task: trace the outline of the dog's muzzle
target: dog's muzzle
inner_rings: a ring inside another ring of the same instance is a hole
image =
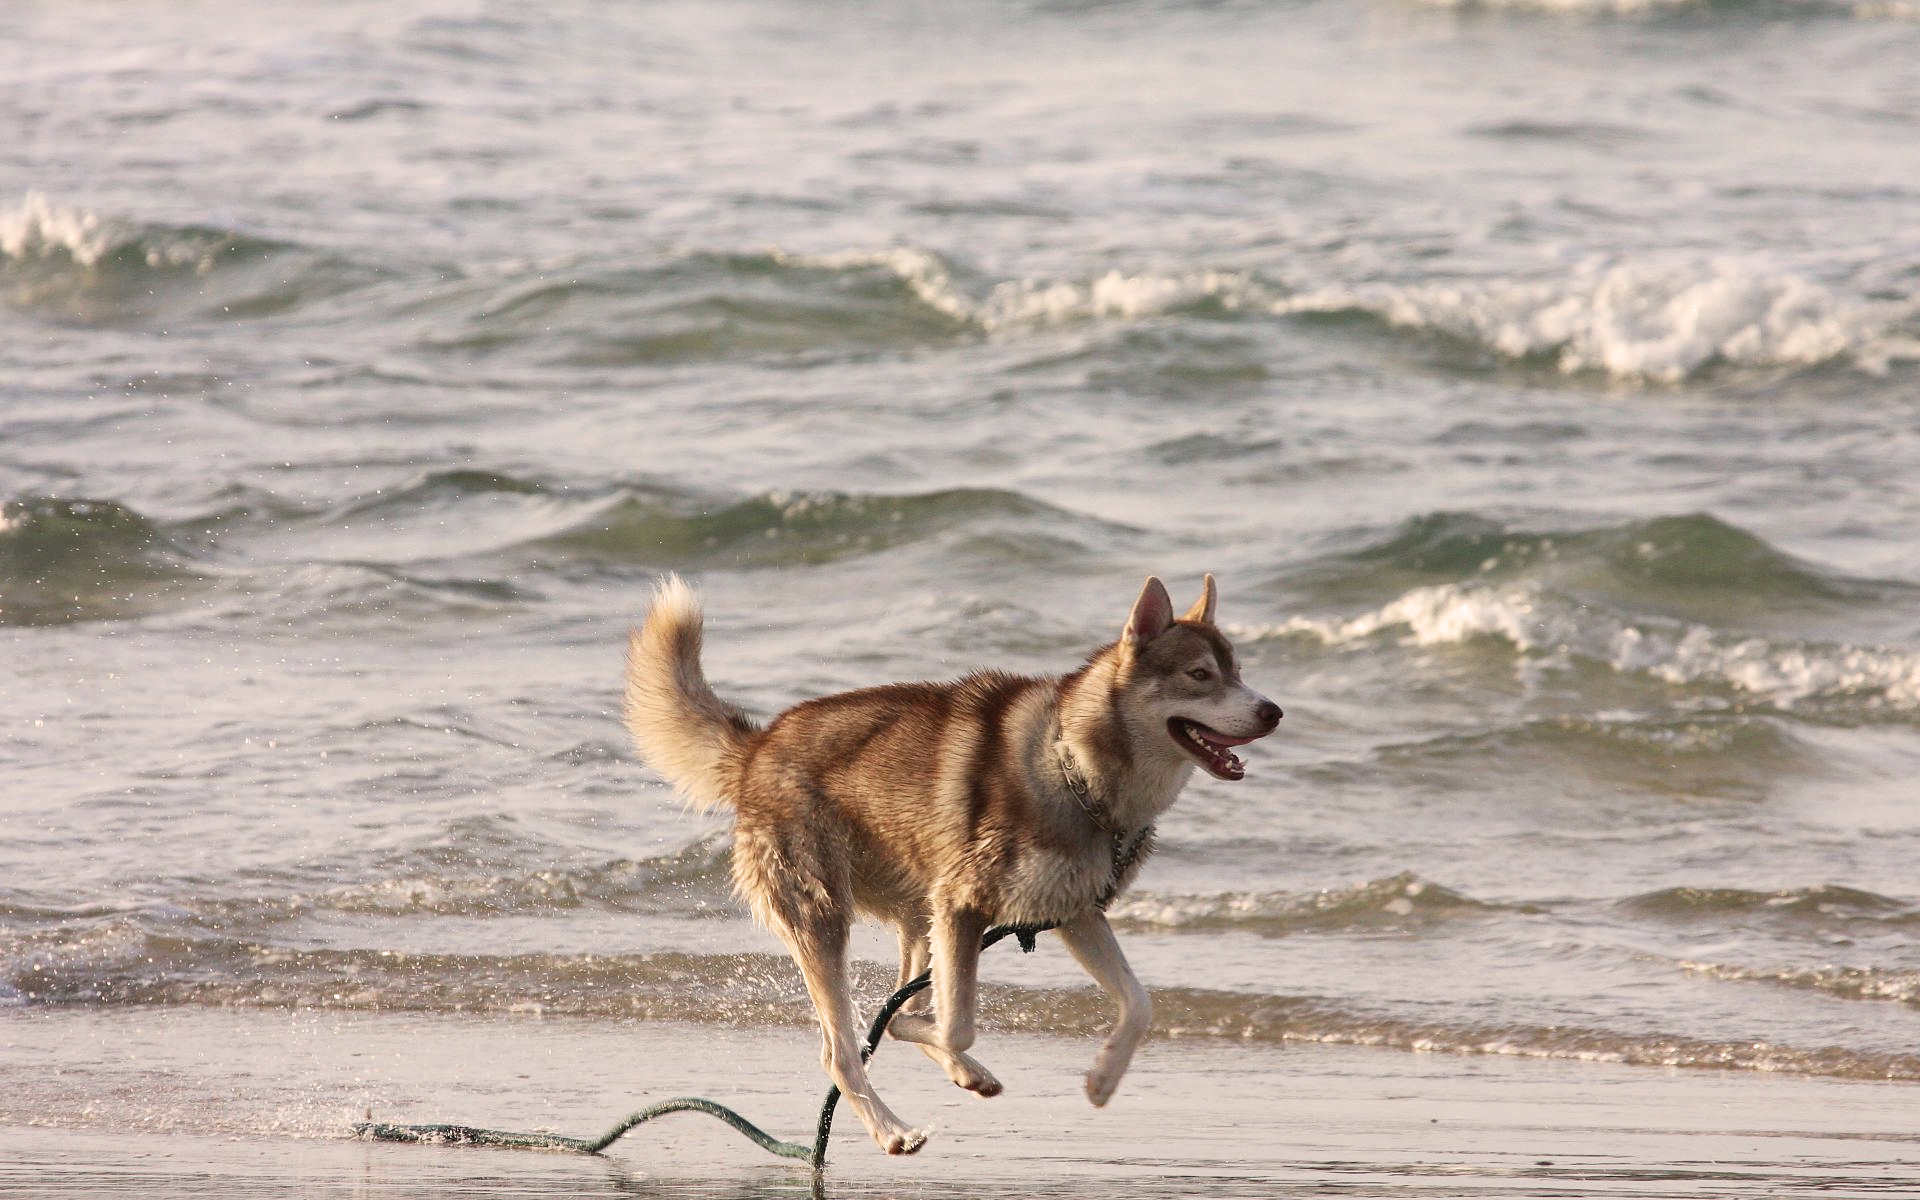
[[[1261,733],[1245,736],[1223,734],[1195,721],[1176,717],[1168,722],[1168,728],[1175,741],[1195,757],[1210,774],[1219,779],[1237,781],[1245,777],[1245,764],[1229,748],[1249,743],[1272,732],[1284,715],[1278,705],[1263,699],[1254,716],[1266,727]]]

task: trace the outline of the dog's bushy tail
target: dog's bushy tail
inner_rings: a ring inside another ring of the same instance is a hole
[[[630,633],[624,707],[625,720],[643,760],[684,794],[696,809],[710,810],[734,804],[733,784],[742,753],[758,727],[741,711],[713,694],[700,665],[704,616],[698,594],[677,575],[669,574],[659,583],[645,624]]]

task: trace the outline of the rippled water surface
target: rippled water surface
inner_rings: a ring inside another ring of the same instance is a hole
[[[797,1025],[810,1019],[795,972],[728,894],[725,827],[690,814],[633,758],[615,714],[625,631],[663,570],[696,578],[709,599],[709,671],[724,694],[762,715],[823,691],[984,667],[1059,672],[1116,632],[1143,575],[1165,576],[1183,604],[1211,570],[1249,678],[1289,714],[1237,784],[1197,780],[1162,827],[1163,850],[1115,914],[1168,1034],[1920,1081],[1920,13],[1909,4],[1676,0],[905,5],[207,4],[19,5],[0,15],[0,1006],[251,1006]],[[1092,1035],[1107,1009],[1059,952],[989,964],[994,1028]],[[878,937],[860,979],[869,1003],[891,978]],[[27,1086],[0,1100],[0,1121],[40,1116]]]

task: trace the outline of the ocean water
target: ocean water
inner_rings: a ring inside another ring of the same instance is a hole
[[[723,694],[762,716],[829,690],[992,667],[1057,673],[1115,634],[1145,574],[1162,575],[1183,605],[1212,570],[1249,679],[1288,712],[1239,784],[1197,779],[1162,826],[1162,850],[1113,915],[1157,1006],[1159,1043],[1334,1043],[1484,1061],[1484,1055],[1913,1083],[1920,1073],[1920,10],[1905,0],[1544,0],[871,4],[130,3],[0,10],[0,1023],[29,1038],[36,1013],[243,1009],[570,1020],[611,1033],[640,1021],[799,1029],[812,1019],[794,969],[728,892],[725,823],[692,815],[634,759],[617,716],[624,637],[662,571],[690,576],[708,597],[708,671]],[[1108,1008],[1054,948],[988,958],[987,1027],[1092,1040]],[[8,1074],[0,1122],[108,1129],[131,1118],[75,1072]],[[138,1119],[218,1133],[249,1127],[245,1098],[169,1108],[158,1077]],[[862,941],[861,998],[877,1004],[892,974],[885,937]],[[305,1133],[344,1133],[346,1110],[312,1114]]]

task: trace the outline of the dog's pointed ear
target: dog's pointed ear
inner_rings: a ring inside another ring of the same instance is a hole
[[[1214,577],[1208,572],[1204,578],[1202,594],[1184,615],[1183,620],[1212,624],[1214,620],[1216,601],[1216,586]]]
[[[1171,598],[1159,578],[1149,576],[1132,609],[1123,633],[1123,642],[1134,647],[1143,646],[1171,628],[1174,622]]]

